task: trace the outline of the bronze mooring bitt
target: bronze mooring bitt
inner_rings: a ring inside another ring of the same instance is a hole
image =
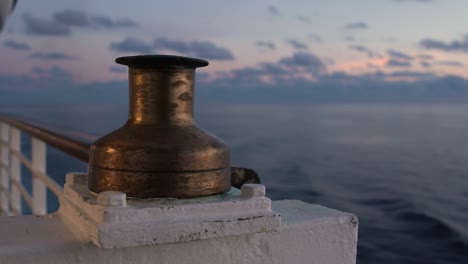
[[[129,66],[129,117],[124,126],[99,139],[93,143],[90,150],[88,187],[91,192],[98,193],[105,191],[124,191],[128,197],[145,198],[187,198],[213,195],[225,192],[230,189],[231,179],[230,156],[228,146],[215,136],[197,127],[193,118],[193,108],[195,69],[209,65],[207,61],[177,56],[153,55],[118,57],[115,62]]]

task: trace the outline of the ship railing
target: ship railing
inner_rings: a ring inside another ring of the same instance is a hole
[[[22,200],[29,207],[34,215],[44,215],[48,213],[47,202],[47,189],[59,199],[63,192],[63,187],[61,186],[47,174],[47,146],[51,146],[70,156],[87,163],[89,159],[90,140],[76,139],[77,133],[62,131],[60,133],[56,132],[59,128],[53,128],[37,122],[7,115],[0,115],[0,215],[4,216],[17,215],[23,215]],[[238,188],[245,183],[260,183],[260,179],[255,171],[247,168],[231,167],[231,186]],[[28,134],[31,139],[31,160],[22,151],[22,133]],[[31,193],[22,183],[22,166],[22,165],[31,172],[32,180]],[[73,137],[64,134],[75,134]],[[93,137],[92,135],[88,135],[87,138]]]
[[[43,215],[48,213],[47,206],[47,188],[59,198],[63,192],[63,187],[61,186],[47,174],[46,166],[47,162],[47,144],[65,153],[84,162],[88,162],[89,142],[85,142],[53,132],[48,129],[43,125],[39,125],[32,122],[9,116],[0,115],[0,215],[21,215],[23,211],[22,204],[22,198],[34,215]],[[31,160],[22,153],[22,133],[29,135],[31,139]],[[31,194],[22,183],[22,165],[30,171],[32,176],[31,185]]]

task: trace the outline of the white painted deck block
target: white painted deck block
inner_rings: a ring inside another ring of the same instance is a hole
[[[41,264],[68,263],[72,264],[91,263],[105,263],[122,264],[126,263],[231,264],[237,263],[300,264],[304,263],[321,264],[356,264],[358,222],[355,215],[299,201],[289,200],[271,202],[265,195],[264,185],[244,185],[241,191],[236,189],[223,196],[187,200],[165,199],[140,200],[134,199],[126,199],[125,194],[118,192],[105,192],[96,196],[90,195],[86,187],[86,174],[67,174],[67,180],[59,211],[45,216],[8,216],[0,217],[0,263],[5,264],[30,263]]]
[[[32,216],[20,216],[0,217],[0,263],[4,264],[29,263],[42,264],[67,263],[71,264],[92,263],[135,264],[154,263],[201,264],[248,264],[252,263],[279,264],[356,264],[358,222],[354,215],[315,205],[292,200],[272,201],[272,209],[282,215],[282,223],[280,229],[275,231],[236,236],[222,237],[188,242],[112,249],[102,249],[70,230],[62,216],[58,213],[38,217]]]
[[[265,186],[256,184],[245,184],[240,191],[234,188],[226,194],[215,196],[193,199],[126,199],[125,193],[117,192],[103,192],[95,196],[88,191],[86,174],[68,173],[66,180],[64,194],[61,198],[59,211],[70,230],[89,239],[101,248],[116,248],[192,241],[219,237],[243,235],[254,233],[274,231],[280,227],[281,220],[279,215],[271,210],[271,200],[265,196]]]

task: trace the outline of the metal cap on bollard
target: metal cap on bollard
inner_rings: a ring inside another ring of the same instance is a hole
[[[229,191],[231,182],[231,172],[229,150],[226,144],[215,136],[197,127],[193,118],[193,108],[195,68],[207,66],[208,61],[176,56],[152,55],[116,58],[117,63],[129,66],[129,117],[124,126],[94,142],[90,150],[88,187],[91,192],[117,191],[124,192],[128,197],[145,198],[188,198],[213,195]]]

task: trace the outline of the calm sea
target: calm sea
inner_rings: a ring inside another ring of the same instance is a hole
[[[288,105],[207,105],[202,103],[197,105],[196,119],[199,125],[224,139],[231,146],[233,165],[253,168],[259,173],[270,197],[274,199],[300,199],[310,203],[316,203],[357,214],[360,220],[359,233],[358,263],[468,263],[468,105],[458,104],[384,104]],[[78,130],[99,136],[120,126],[126,120],[126,106],[30,106],[4,107],[1,111],[29,117],[61,128]],[[50,149],[48,166],[49,173],[61,183],[67,171],[85,171],[85,165]],[[56,208],[56,202],[51,200],[51,207]]]

